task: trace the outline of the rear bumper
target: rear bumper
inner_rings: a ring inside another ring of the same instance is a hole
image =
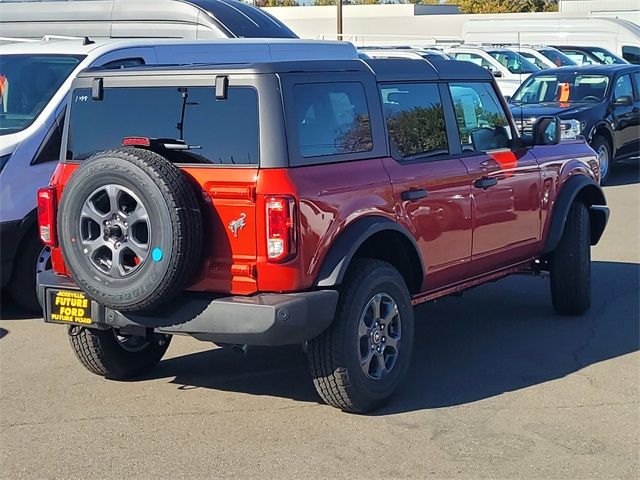
[[[327,328],[333,320],[339,293],[334,290],[317,291],[286,294],[265,293],[252,296],[216,296],[212,294],[195,292],[184,292],[159,312],[130,313],[115,310],[91,301],[91,325],[81,325],[90,328],[103,329],[114,327],[134,330],[139,329],[152,329],[160,333],[190,335],[200,340],[222,343],[273,346],[300,343],[315,337]],[[44,311],[44,318],[46,323],[71,323],[51,321],[48,289],[80,290],[70,279],[49,271],[38,274],[38,296]]]

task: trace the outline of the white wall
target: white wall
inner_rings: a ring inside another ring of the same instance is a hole
[[[593,16],[619,18],[640,24],[640,0],[559,0],[559,11],[562,13],[580,13]]]

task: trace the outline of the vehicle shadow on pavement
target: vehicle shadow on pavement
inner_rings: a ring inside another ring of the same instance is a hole
[[[163,360],[146,378],[163,378],[174,377],[171,382],[185,388],[197,387],[259,395],[281,397],[301,401],[318,403],[319,399],[316,394],[307,369],[307,361],[301,346],[288,346],[286,347],[252,347],[245,355],[230,348],[221,348]]]
[[[579,317],[564,317],[556,315],[551,306],[548,279],[516,276],[467,292],[462,299],[446,299],[416,309],[416,331],[414,357],[406,381],[388,406],[377,413],[382,415],[431,408],[438,408],[465,404],[564,377],[587,366],[640,350],[640,316],[639,312],[640,264],[594,262],[592,267],[593,303],[589,313]]]
[[[613,167],[604,187],[615,186],[622,186],[640,183],[640,157],[616,163]]]
[[[471,290],[461,298],[448,298],[419,307],[416,311],[416,329],[414,354],[407,378],[388,406],[373,415],[384,415],[465,404],[563,377],[589,365],[640,350],[639,311],[640,265],[609,262],[593,262],[593,306],[586,315],[578,317],[562,317],[555,314],[551,306],[548,278],[515,276]],[[182,388],[196,387],[287,398],[307,402],[319,402],[307,370],[306,359],[300,347],[254,348],[245,356],[226,348],[206,351],[165,360],[146,378],[169,378]]]

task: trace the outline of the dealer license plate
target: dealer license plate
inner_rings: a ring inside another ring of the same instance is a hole
[[[48,297],[48,310],[47,321],[52,322],[84,325],[88,325],[92,323],[91,314],[91,301],[87,298],[85,294],[79,291],[50,289],[47,293]]]

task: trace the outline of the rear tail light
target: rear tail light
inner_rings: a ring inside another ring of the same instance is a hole
[[[296,207],[295,200],[291,197],[268,197],[266,201],[267,250],[267,257],[269,261],[276,262],[281,262],[289,259],[296,254],[296,245],[297,241],[296,228]]]
[[[40,237],[43,243],[48,246],[53,247],[57,245],[56,230],[56,189],[53,187],[45,187],[38,190],[37,198],[39,231]]]

